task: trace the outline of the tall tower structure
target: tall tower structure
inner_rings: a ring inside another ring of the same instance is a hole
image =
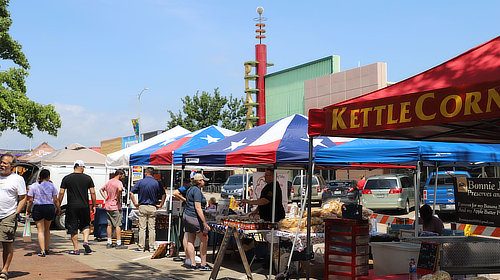
[[[267,67],[274,65],[271,63],[267,63],[267,46],[261,42],[267,37],[263,34],[267,31],[264,29],[266,25],[262,22],[268,20],[262,16],[264,9],[258,6],[257,11],[259,17],[254,19],[259,22],[255,24],[256,28],[256,39],[258,39],[259,43],[255,45],[255,61],[248,61],[244,63],[245,69],[245,91],[246,95],[245,104],[247,108],[246,125],[246,129],[249,129],[253,127],[253,121],[256,120],[258,126],[266,123],[265,98],[265,79],[264,77],[267,73]],[[255,81],[255,87],[251,88],[249,85],[249,81]],[[251,74],[254,67],[256,69],[255,74]],[[254,101],[253,97],[254,93],[256,97]],[[255,106],[256,116],[254,111]]]

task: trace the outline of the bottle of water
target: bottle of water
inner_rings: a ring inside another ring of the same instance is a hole
[[[373,233],[377,232],[377,223],[376,219],[372,218],[370,220],[371,228],[371,232]]]
[[[409,280],[416,280],[418,279],[417,274],[417,266],[414,258],[411,258],[409,264]]]

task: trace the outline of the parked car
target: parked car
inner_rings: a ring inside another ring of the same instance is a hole
[[[230,176],[223,185],[221,191],[221,197],[223,198],[227,198],[234,197],[239,199],[242,198],[243,194],[244,186],[244,179],[245,181],[247,178],[246,174],[236,174]],[[248,173],[248,186],[251,187],[253,183],[253,175]],[[245,182],[245,186],[246,184],[246,180]]]
[[[435,211],[438,216],[442,219],[446,220],[450,219],[454,220],[455,211],[454,182],[456,177],[464,177],[471,178],[470,174],[466,171],[439,171],[437,178],[437,187],[436,206]],[[423,196],[424,203],[428,204],[432,207],[434,203],[434,190],[436,181],[436,173],[434,172],[430,174],[430,175],[424,187]]]
[[[305,195],[305,193],[307,182],[307,175],[296,175],[292,182],[292,187],[290,190],[290,197],[292,202],[301,202],[301,197]],[[323,177],[318,174],[312,175],[312,192],[311,196],[312,198],[312,202],[315,202],[321,204],[323,200],[322,197],[322,192],[326,187],[326,183]]]
[[[334,199],[338,199],[342,202],[347,203],[354,203],[359,204],[359,190],[353,190],[357,183],[355,180],[333,180],[327,185],[322,194],[322,198],[323,202],[325,202]]]
[[[401,174],[386,174],[382,175],[377,175],[367,178],[362,194],[362,203],[364,207],[371,209],[394,209],[401,210],[405,213],[409,212],[411,207],[415,207],[415,203],[414,194],[415,196],[414,180],[407,175]]]

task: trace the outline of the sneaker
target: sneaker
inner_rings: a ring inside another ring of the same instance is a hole
[[[68,254],[73,255],[80,255],[80,251],[78,250],[70,250],[68,253]]]
[[[42,252],[37,254],[39,255],[37,256],[43,257],[47,256],[45,255],[47,254]]]
[[[190,270],[195,270],[199,268],[197,266],[189,265],[188,268]]]
[[[211,271],[213,269],[210,265],[206,264],[205,266],[200,266],[199,270],[202,271]]]
[[[121,245],[117,245],[116,244],[115,249],[126,249],[129,247],[124,245],[125,244],[119,244]]]
[[[108,249],[116,247],[116,246],[117,245],[113,244],[108,243],[107,245],[106,243],[106,248]]]
[[[146,252],[144,250],[137,248],[133,251],[136,252],[140,252],[138,253]]]
[[[85,254],[89,254],[93,252],[92,251],[88,243],[83,243],[83,246],[85,250]]]

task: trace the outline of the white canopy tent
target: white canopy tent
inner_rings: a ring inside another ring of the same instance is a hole
[[[107,155],[106,158],[106,167],[115,168],[128,168],[129,166],[130,155],[158,143],[165,141],[170,142],[171,139],[177,137],[190,133],[190,131],[180,126],[177,126],[145,141],[139,143],[127,148],[118,151]]]

